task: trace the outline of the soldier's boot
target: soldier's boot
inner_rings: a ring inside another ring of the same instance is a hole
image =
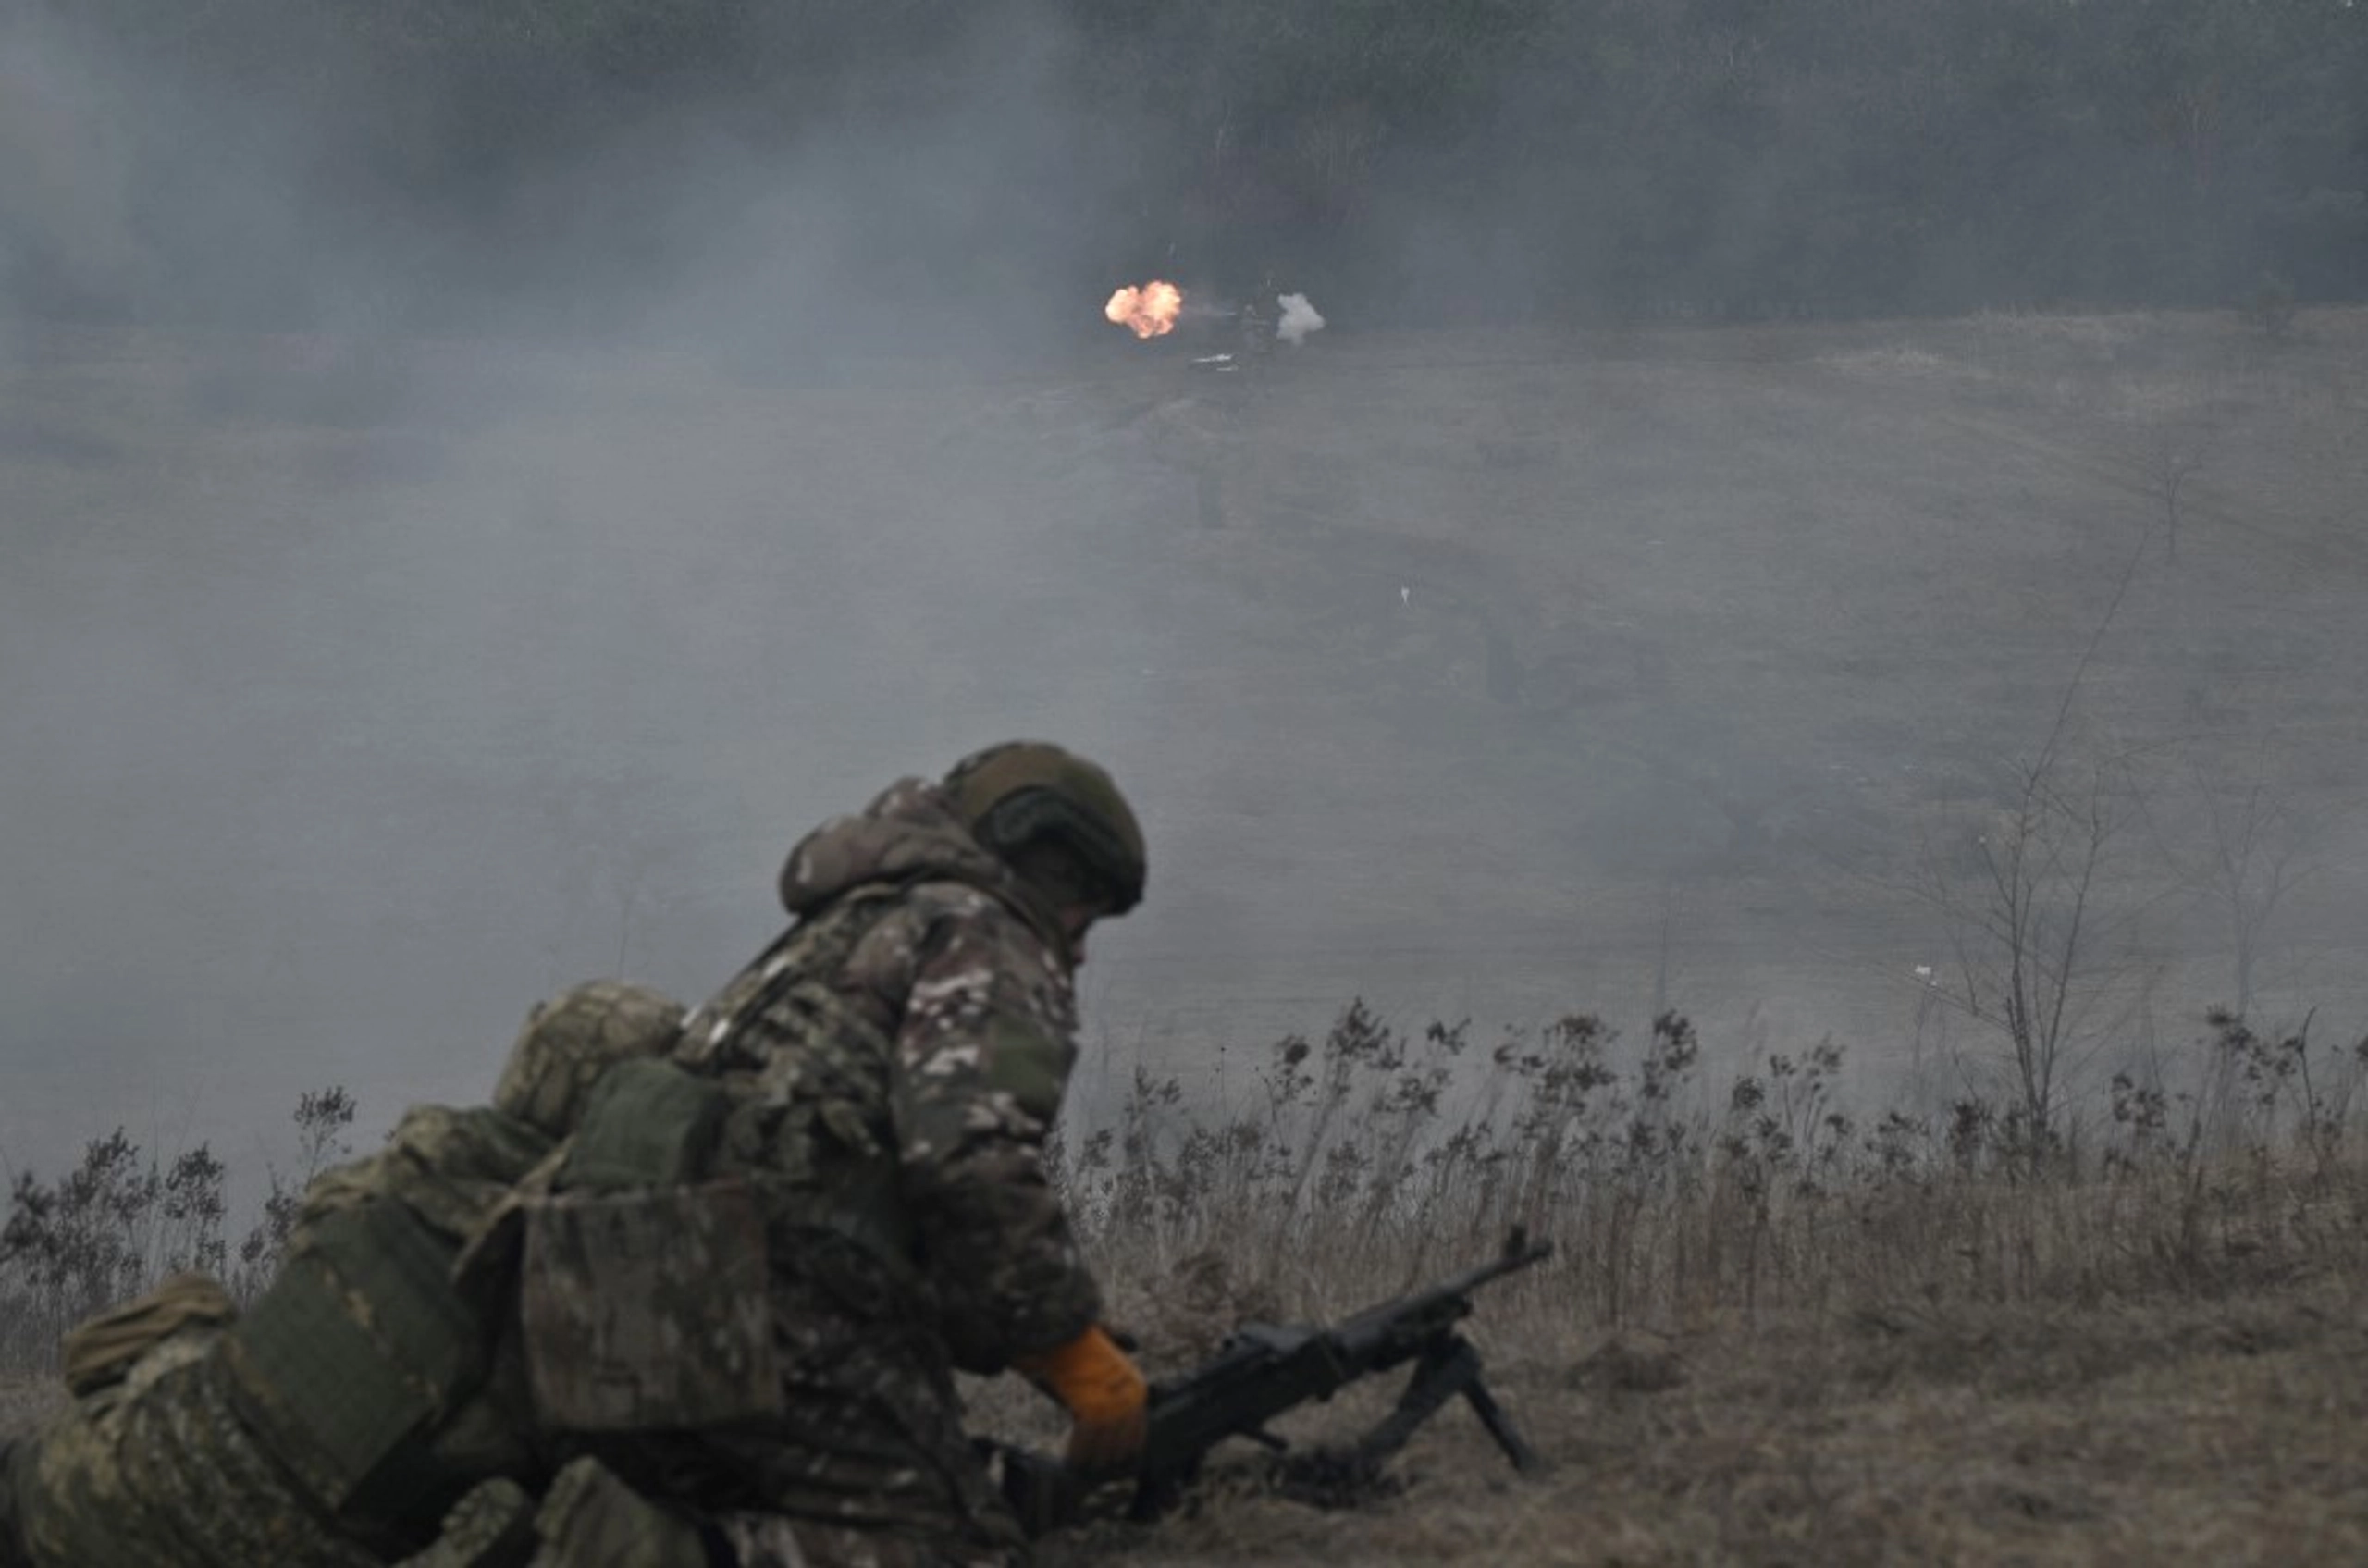
[[[572,1461],[556,1475],[533,1521],[540,1547],[531,1560],[531,1568],[710,1568],[712,1560],[695,1525],[650,1502],[593,1458]]]
[[[792,1523],[778,1515],[726,1515],[720,1521],[724,1537],[740,1554],[741,1568],[800,1568],[801,1564],[828,1564],[832,1568],[1025,1568],[1026,1551],[961,1541],[931,1527],[913,1531],[839,1525],[800,1518]],[[762,1535],[743,1534],[744,1530],[762,1526]]]
[[[480,1484],[462,1498],[447,1515],[438,1537],[422,1551],[401,1560],[394,1568],[528,1568],[536,1548],[536,1503],[524,1488],[510,1479],[498,1477]]]
[[[718,1532],[737,1568],[806,1568],[813,1562],[801,1544],[802,1528],[780,1514],[726,1513],[717,1521]]]

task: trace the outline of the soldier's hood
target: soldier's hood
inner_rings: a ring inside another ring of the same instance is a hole
[[[891,785],[859,813],[833,818],[810,833],[793,848],[782,870],[778,888],[783,907],[794,917],[807,917],[855,888],[868,884],[954,882],[975,887],[1006,904],[1066,958],[1068,945],[1052,907],[968,830],[945,791],[933,782],[907,778]]]

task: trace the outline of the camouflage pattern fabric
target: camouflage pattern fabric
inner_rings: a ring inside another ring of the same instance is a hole
[[[219,1347],[222,1335],[211,1329],[180,1332],[150,1351],[123,1379],[84,1398],[50,1418],[19,1462],[18,1492],[24,1548],[35,1568],[89,1568],[95,1564],[141,1564],[144,1568],[247,1568],[262,1562],[310,1568],[376,1568],[383,1560],[345,1537],[242,1420]]]
[[[526,1568],[536,1548],[536,1502],[520,1484],[507,1477],[495,1477],[472,1489],[450,1510],[436,1540],[422,1551],[401,1560],[394,1568]]]
[[[394,1564],[394,1568],[709,1568],[712,1561],[698,1525],[633,1492],[609,1469],[587,1458],[570,1462],[553,1477],[539,1503],[513,1482],[497,1478],[470,1492],[447,1517],[441,1533],[431,1548]],[[803,1556],[781,1558],[782,1568],[802,1568]],[[739,1568],[763,1568],[762,1559],[743,1557]]]
[[[381,1148],[374,1154],[322,1173],[305,1191],[291,1236],[291,1249],[329,1216],[369,1204],[392,1201],[413,1214],[447,1241],[467,1241],[512,1189],[559,1146],[528,1124],[491,1108],[424,1105],[407,1111]]]
[[[540,1544],[530,1568],[708,1568],[710,1561],[697,1527],[639,1495],[595,1460],[581,1457],[563,1467],[554,1478],[536,1515],[535,1529]]]
[[[983,1552],[977,1548],[900,1536],[891,1531],[829,1526],[803,1521],[785,1523],[773,1515],[734,1515],[725,1517],[721,1533],[739,1568],[1005,1568],[1014,1559],[1005,1552]]]
[[[728,1091],[713,1081],[667,1061],[635,1061],[618,1064],[601,1079],[586,1101],[584,1119],[569,1142],[556,1186],[576,1192],[620,1192],[682,1186],[697,1181],[710,1163],[733,1101]]]
[[[801,923],[685,1023],[676,1059],[740,1088],[746,1102],[727,1134],[727,1161],[765,1175],[825,1185],[888,1166],[896,1223],[910,1230],[910,1260],[926,1259],[936,1321],[966,1369],[985,1373],[1074,1336],[1097,1316],[1100,1301],[1041,1162],[1042,1147],[1076,1056],[1072,958],[1054,912],[965,831],[938,786],[910,779],[888,789],[863,815],[827,823],[795,849],[781,879],[784,906]]]
[[[783,1414],[772,1421],[690,1439],[619,1439],[598,1449],[645,1492],[698,1496],[709,1510],[784,1512],[829,1534],[818,1562],[892,1564],[1015,1562],[1023,1538],[971,1451],[961,1424],[953,1370],[990,1373],[1073,1337],[1099,1316],[1099,1297],[1042,1165],[1042,1146],[1076,1055],[1071,956],[1054,912],[969,833],[942,787],[910,779],[892,786],[862,814],[828,822],[795,849],[782,876],[783,903],[798,923],[685,1022],[674,1060],[734,1091],[710,1177],[748,1180],[764,1201]]]
[[[535,1406],[541,1424],[559,1431],[582,1433],[716,1426],[775,1416],[782,1406],[771,1327],[765,1229],[755,1193],[745,1182],[717,1182],[673,1190],[562,1195],[530,1210],[520,1268],[519,1317]]]
[[[221,1327],[235,1318],[236,1307],[220,1284],[209,1277],[192,1272],[175,1275],[142,1295],[81,1324],[67,1335],[61,1349],[62,1373],[69,1394],[83,1395],[122,1378],[145,1351],[187,1327]]]
[[[17,1448],[11,1467],[21,1552],[30,1568],[138,1564],[144,1568],[374,1568],[437,1527],[414,1509],[437,1493],[467,1492],[447,1520],[451,1538],[423,1549],[420,1568],[526,1568],[514,1526],[488,1512],[522,1488],[467,1490],[471,1478],[546,1473],[517,1336],[492,1329],[501,1300],[459,1298],[470,1327],[468,1385],[456,1403],[434,1388],[419,1409],[431,1429],[397,1433],[429,1491],[363,1497],[342,1513],[334,1506],[351,1478],[322,1473],[329,1450],[278,1431],[287,1403],[329,1396],[337,1426],[402,1415],[401,1398],[376,1407],[334,1368],[302,1377],[302,1346],[271,1334],[268,1349],[290,1368],[261,1367],[232,1351],[240,1331],[211,1282],[180,1280],[78,1331],[69,1354],[82,1396]],[[307,1191],[289,1246],[292,1266],[243,1320],[251,1329],[293,1315],[304,1320],[293,1340],[366,1324],[372,1337],[407,1328],[357,1300],[352,1325],[319,1308],[339,1300],[302,1262],[364,1217],[401,1212],[404,1235],[433,1262],[481,1236],[516,1188],[556,1155],[592,1081],[617,1060],[656,1056],[673,1043],[681,1007],[642,989],[596,982],[537,1009],[513,1048],[500,1095],[516,1109],[416,1107],[374,1154],[325,1173]],[[340,1277],[384,1251],[347,1257]]]
[[[534,1009],[512,1048],[492,1098],[494,1107],[552,1138],[564,1136],[577,1125],[586,1095],[610,1067],[627,1060],[662,1056],[676,1039],[684,1010],[677,1002],[648,988],[605,979],[578,985]]]
[[[434,1286],[442,1257],[552,1146],[541,1133],[496,1111],[422,1107],[407,1116],[379,1153],[328,1173],[307,1192],[280,1278],[245,1315],[220,1327],[212,1294],[182,1284],[99,1319],[80,1343],[88,1368],[110,1376],[43,1426],[18,1464],[25,1547],[35,1568],[122,1562],[162,1568],[242,1568],[264,1562],[329,1568],[381,1564],[392,1544],[434,1531],[412,1512],[437,1490],[464,1489],[468,1478],[534,1465],[530,1407],[514,1349],[486,1329],[492,1303],[453,1303],[451,1358],[470,1370],[462,1400],[413,1385],[405,1367],[366,1364],[337,1348],[394,1336],[401,1351],[445,1355],[396,1301],[352,1302],[333,1282],[376,1267],[385,1248],[355,1250],[355,1221],[372,1235],[397,1213]],[[381,1453],[398,1445],[425,1487],[347,1501]],[[102,1352],[133,1330],[148,1333],[135,1360],[115,1366]],[[324,1413],[334,1429],[315,1432]]]
[[[475,1241],[501,1211],[513,1191],[562,1148],[536,1129],[498,1110],[428,1105],[408,1111],[378,1152],[326,1173],[308,1189],[290,1241],[290,1258],[304,1255],[316,1233],[360,1208],[390,1205],[412,1216],[438,1248],[460,1249]],[[418,1461],[426,1472],[455,1487],[475,1476],[530,1474],[542,1461],[523,1357],[515,1334],[500,1327],[510,1304],[501,1278],[464,1275],[446,1262],[456,1280],[455,1298],[474,1322],[475,1371],[454,1403],[437,1402]],[[364,1498],[364,1506],[408,1506],[404,1500]]]
[[[379,1201],[331,1214],[297,1239],[269,1289],[225,1335],[223,1355],[231,1371],[240,1415],[311,1496],[357,1530],[383,1522],[390,1537],[418,1539],[475,1478],[446,1468],[434,1451],[434,1436],[484,1382],[498,1320],[472,1304],[451,1283],[452,1247],[401,1204]]]
[[[729,1515],[720,1521],[715,1535],[730,1554],[729,1561],[742,1568],[805,1568],[808,1563],[840,1564],[843,1558],[812,1555],[798,1525],[777,1515]],[[814,1538],[810,1526],[806,1533],[808,1540]]]
[[[640,994],[580,990],[529,1022],[497,1109],[415,1109],[377,1154],[327,1174],[307,1194],[290,1250],[324,1264],[289,1272],[309,1303],[264,1303],[226,1328],[203,1311],[184,1315],[9,1456],[20,1552],[30,1568],[133,1563],[148,1568],[376,1568],[406,1553],[414,1568],[688,1568],[725,1543],[751,1568],[816,1562],[882,1568],[1013,1563],[1024,1547],[962,1433],[951,1367],[989,1370],[1071,1336],[1098,1315],[1098,1301],[1041,1166],[1041,1146],[1074,1056],[1068,954],[1051,914],[965,833],[932,786],[909,783],[802,845],[783,881],[796,927],[678,1036],[672,1005]],[[706,1178],[745,1186],[757,1199],[779,1414],[697,1432],[555,1435],[540,1427],[517,1321],[486,1288],[507,1273],[458,1266],[553,1184],[586,1098],[610,1066],[672,1046],[682,1066],[731,1092]],[[348,1407],[307,1386],[306,1358],[358,1329],[385,1364],[384,1396]],[[535,1513],[533,1556],[522,1562],[517,1477],[535,1483],[574,1451]],[[344,1286],[383,1274],[399,1301],[386,1317]],[[699,1508],[702,1529],[645,1499]],[[286,1317],[293,1346],[261,1331]]]

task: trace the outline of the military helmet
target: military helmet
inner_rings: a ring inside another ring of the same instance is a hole
[[[963,821],[987,848],[1006,858],[1029,845],[1050,842],[1069,852],[1111,915],[1122,914],[1141,901],[1146,874],[1146,843],[1134,813],[1104,769],[1049,743],[1015,741],[989,747],[962,759],[948,773],[944,783]]]
[[[604,980],[583,983],[534,1008],[512,1047],[492,1099],[496,1108],[524,1120],[553,1139],[572,1134],[594,1083],[612,1066],[628,1059],[662,1056],[675,1043],[685,1011],[679,1003],[648,987]]]

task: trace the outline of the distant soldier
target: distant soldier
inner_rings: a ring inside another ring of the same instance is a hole
[[[1100,1298],[1042,1162],[1043,1145],[1076,1055],[1072,975],[1093,921],[1130,909],[1143,890],[1144,843],[1132,811],[1102,769],[1048,744],[1011,743],[967,758],[940,783],[903,780],[860,813],[824,823],[794,849],[780,880],[792,927],[687,1022],[671,1065],[623,1070],[601,1083],[564,1170],[531,1227],[522,1292],[528,1341],[567,1350],[544,1381],[543,1402],[561,1426],[610,1434],[584,1446],[640,1493],[688,1498],[703,1512],[787,1514],[808,1561],[871,1568],[1018,1562],[1024,1542],[964,1433],[952,1374],[1022,1370],[1071,1414],[1070,1463],[1086,1473],[1124,1473],[1139,1456],[1146,1422],[1144,1380],[1099,1324]],[[715,1262],[734,1253],[765,1259],[761,1278],[722,1278]],[[664,1261],[676,1235],[710,1237],[681,1269]]]
[[[1272,352],[1277,318],[1261,304],[1261,296],[1254,296],[1240,307],[1236,314],[1237,352],[1243,362],[1263,358]]]

